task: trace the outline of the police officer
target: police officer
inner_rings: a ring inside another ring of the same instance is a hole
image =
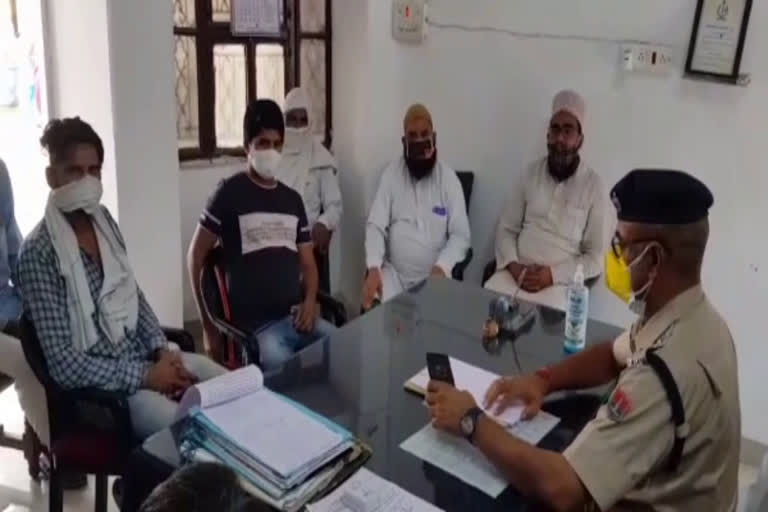
[[[427,399],[435,427],[465,436],[503,471],[513,486],[558,510],[578,510],[590,506],[601,510],[710,511],[735,511],[741,430],[736,356],[733,341],[727,325],[708,300],[701,286],[700,273],[709,230],[708,211],[714,200],[706,185],[682,171],[633,170],[613,188],[612,198],[620,219],[612,245],[606,256],[607,286],[624,300],[639,317],[637,322],[614,342],[597,345],[561,363],[526,377],[500,379],[488,390],[486,406],[501,410],[518,401],[526,403],[525,416],[536,415],[547,393],[602,385],[619,379],[609,399],[563,454],[538,449],[518,440],[484,415],[470,395],[443,383],[430,382]]]

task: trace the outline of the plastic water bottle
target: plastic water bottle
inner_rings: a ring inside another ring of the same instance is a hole
[[[589,304],[589,290],[584,284],[584,274],[583,265],[579,264],[577,268],[572,281],[568,287],[566,300],[567,308],[566,313],[564,349],[566,353],[575,353],[583,350],[585,346]]]

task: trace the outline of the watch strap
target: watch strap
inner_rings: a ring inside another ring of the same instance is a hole
[[[478,422],[480,418],[484,413],[482,409],[476,406],[466,412],[465,417],[471,417],[473,426],[471,433],[465,433],[465,437],[468,441],[473,442],[474,435],[477,429]]]

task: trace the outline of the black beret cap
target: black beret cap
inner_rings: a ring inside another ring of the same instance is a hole
[[[244,145],[246,146],[264,130],[272,129],[277,131],[283,137],[285,132],[283,115],[281,109],[273,100],[267,99],[260,99],[250,103],[246,111],[244,118]]]
[[[630,172],[614,186],[611,192],[611,198],[617,210],[617,216],[620,221],[665,225],[677,225],[693,223],[706,218],[714,200],[713,195],[704,183],[683,171],[652,169],[638,169]]]

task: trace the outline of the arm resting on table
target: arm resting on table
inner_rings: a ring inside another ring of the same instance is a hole
[[[581,510],[590,499],[589,494],[564,456],[558,453],[538,448],[516,439],[497,423],[483,416],[478,423],[473,442],[504,474],[510,483],[525,495],[540,500],[557,511]]]

